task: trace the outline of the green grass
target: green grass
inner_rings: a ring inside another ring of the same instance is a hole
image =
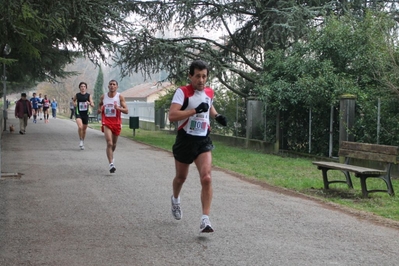
[[[305,158],[299,158],[267,154],[251,150],[226,145],[220,142],[214,142],[215,148],[213,152],[213,165],[225,169],[262,181],[274,186],[281,187],[315,197],[327,202],[331,202],[355,209],[373,213],[376,215],[394,220],[399,221],[399,200],[397,196],[392,197],[385,193],[370,193],[367,199],[362,198],[360,184],[360,180],[355,177],[351,177],[354,187],[353,191],[344,184],[331,184],[329,190],[324,190],[321,171],[311,163],[313,159]],[[133,130],[125,126],[122,130],[121,135],[137,141],[161,148],[170,151],[175,139],[175,135],[157,131],[149,131],[137,129],[133,138]],[[367,182],[369,189],[386,188],[383,180],[370,178]],[[340,179],[345,180],[344,175],[338,171],[329,171],[329,178]],[[399,180],[394,178],[393,182],[394,190],[399,194]],[[91,127],[99,129],[101,124],[90,124]]]

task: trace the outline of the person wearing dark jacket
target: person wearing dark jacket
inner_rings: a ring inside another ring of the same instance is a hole
[[[15,111],[15,117],[20,119],[19,120],[20,128],[19,134],[25,134],[25,132],[27,125],[28,120],[32,115],[32,107],[30,102],[27,98],[25,93],[21,93],[21,98],[16,102]]]

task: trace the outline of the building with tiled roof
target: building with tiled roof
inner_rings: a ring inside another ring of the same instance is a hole
[[[133,87],[122,92],[121,91],[121,95],[125,98],[126,102],[153,102],[166,93],[167,89],[171,89],[175,86],[169,82],[147,82],[149,83],[144,83]]]

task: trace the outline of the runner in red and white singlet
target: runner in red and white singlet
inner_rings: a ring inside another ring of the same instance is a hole
[[[211,225],[209,217],[212,198],[213,194],[211,172],[212,155],[211,152],[214,147],[209,136],[210,130],[210,124],[209,119],[214,118],[217,122],[223,126],[227,126],[227,120],[225,116],[218,114],[213,105],[214,91],[210,88],[205,86],[209,72],[209,68],[206,63],[200,60],[196,60],[191,63],[189,70],[189,74],[190,84],[177,89],[172,100],[169,112],[169,120],[172,122],[178,122],[178,131],[176,140],[173,146],[173,153],[175,160],[175,164],[176,174],[173,180],[173,194],[171,198],[172,210],[173,217],[177,220],[182,219],[182,210],[180,206],[180,193],[189,172],[189,166],[194,162],[198,170],[200,177],[202,214],[200,224],[200,233],[210,233],[214,231]]]
[[[122,123],[121,113],[128,114],[128,110],[125,99],[121,94],[117,92],[118,84],[116,80],[110,80],[108,87],[109,91],[100,98],[98,113],[101,114],[102,128],[107,144],[106,153],[109,163],[109,169],[110,173],[114,173],[116,169],[114,162],[114,152],[116,148],[116,144],[121,131]]]

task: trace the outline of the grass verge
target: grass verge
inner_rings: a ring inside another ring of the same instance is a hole
[[[269,184],[274,186],[281,187],[315,197],[327,202],[332,202],[347,207],[371,213],[392,220],[399,221],[399,200],[397,196],[392,197],[385,193],[370,193],[367,199],[362,198],[360,185],[360,181],[357,177],[352,177],[354,189],[348,189],[345,184],[332,184],[330,190],[324,190],[321,171],[311,163],[313,159],[305,158],[291,157],[267,154],[260,152],[226,145],[220,142],[214,142],[215,148],[213,152],[213,165]],[[159,131],[148,131],[140,129],[135,131],[135,135],[133,138],[133,131],[126,126],[122,130],[121,136],[170,151],[175,139],[175,135]],[[383,181],[379,179],[368,179],[368,189],[385,189],[385,185]],[[329,171],[329,177],[344,179],[344,175],[338,171]],[[393,181],[394,190],[399,194],[399,180],[395,179]],[[93,128],[100,129],[100,123],[89,124]]]

